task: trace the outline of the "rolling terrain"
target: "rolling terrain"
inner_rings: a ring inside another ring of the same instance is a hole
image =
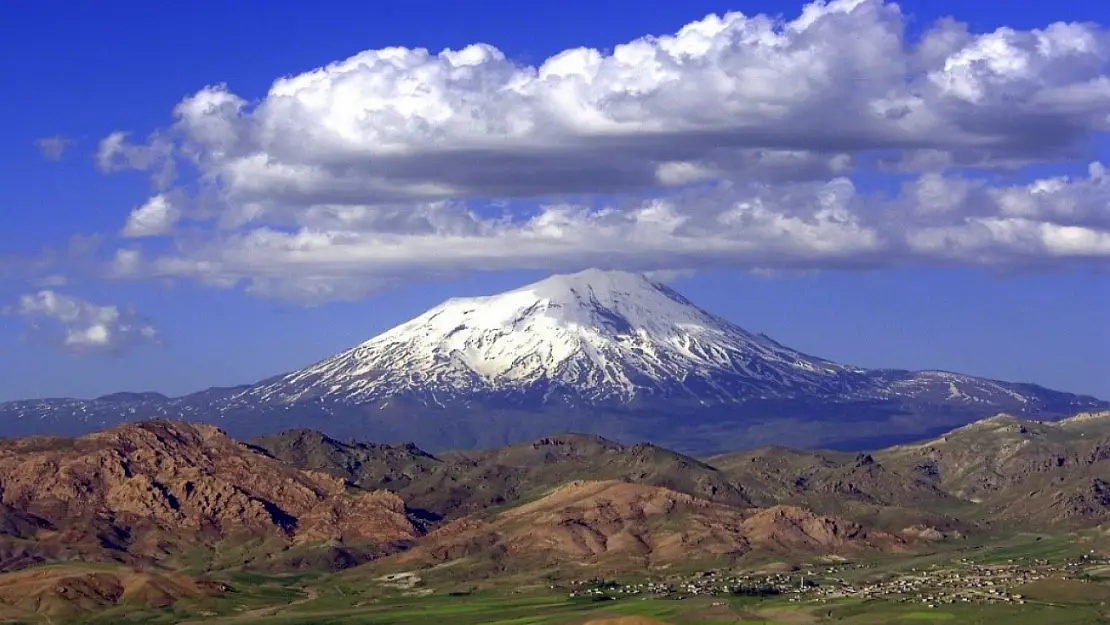
[[[698,459],[649,444],[624,445],[592,435],[562,434],[491,450],[429,453],[416,446],[337,441],[318,432],[296,430],[240,443],[210,425],[160,420],[133,423],[76,438],[38,437],[0,440],[0,617],[82,621],[123,609],[222,614],[236,601],[261,618],[281,605],[316,601],[311,579],[364,593],[367,588],[426,593],[406,582],[424,576],[444,590],[554,580],[563,584],[584,574],[629,575],[706,562],[744,568],[779,563],[897,560],[956,554],[1033,532],[1042,537],[1073,531],[1096,540],[1110,516],[1110,498],[1103,497],[1110,436],[1110,412],[1083,414],[1052,423],[998,415],[926,441],[863,453],[766,448]]]
[[[250,440],[253,445],[294,466],[333,473],[362,488],[394,490],[412,507],[428,513],[430,518],[452,520],[496,506],[509,505],[542,495],[553,488],[574,480],[616,480],[655,486],[729,505],[742,507],[753,505],[743,489],[720,471],[696,459],[646,443],[627,446],[593,435],[567,434],[545,437],[529,442],[492,450],[429,454],[410,444],[398,446],[341,442],[313,431],[296,430]]]
[[[445,525],[429,534],[415,548],[394,559],[408,566],[431,565],[459,560],[497,558],[501,571],[517,569],[515,559],[544,554],[548,562],[567,563],[594,561],[602,564],[614,558],[640,562],[645,566],[679,562],[687,559],[725,556],[737,559],[748,554],[848,553],[871,551],[894,552],[906,549],[906,541],[884,532],[870,532],[860,525],[840,519],[819,516],[798,507],[740,508],[712,502],[662,487],[616,481],[574,481],[559,487],[542,497],[485,518],[468,518]]]
[[[85,433],[127,421],[161,417],[213,423],[239,438],[296,428],[319,430],[335,438],[384,441],[410,440],[428,450],[491,448],[532,440],[559,431],[584,432],[627,443],[645,440],[687,453],[704,454],[777,444],[845,449],[881,446],[923,438],[1001,412],[1045,420],[1109,406],[1103,401],[1026,384],[996,381],[950,372],[860,368],[808,355],[707,312],[667,286],[637,274],[589,270],[577,274],[559,275],[507,292],[485,297],[452,299],[357,346],[302,369],[243,386],[212,389],[173,399],[154,393],[117,393],[92,400],[44,399],[0,403],[0,420],[6,434]]]

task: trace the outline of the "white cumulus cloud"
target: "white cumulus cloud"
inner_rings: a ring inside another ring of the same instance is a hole
[[[172,182],[176,175],[174,156],[174,146],[171,141],[157,134],[152,135],[147,144],[130,143],[127,132],[115,131],[100,141],[95,157],[98,168],[105,173],[129,169],[151,172],[152,179],[157,188],[164,188]]]
[[[1046,179],[1023,185],[992,187],[982,180],[928,175],[910,183],[897,198],[864,193],[848,178],[788,184],[730,183],[690,189],[633,203],[549,204],[514,214],[484,216],[462,205],[442,201],[397,206],[325,207],[305,213],[297,225],[249,227],[185,244],[175,253],[144,259],[129,252],[125,256],[130,275],[191,278],[223,287],[245,282],[251,291],[264,295],[303,300],[358,298],[400,277],[446,275],[457,271],[514,268],[573,270],[591,266],[618,267],[645,271],[721,267],[792,271],[831,268],[866,268],[916,263],[966,264],[1037,269],[1099,263],[1110,261],[1110,185],[1096,164],[1091,177]]]
[[[916,42],[904,39],[905,19],[896,4],[870,0],[838,0],[810,4],[790,23],[738,13],[707,17],[663,37],[647,37],[616,46],[611,53],[582,48],[566,50],[533,67],[516,64],[493,46],[482,44],[434,53],[423,49],[391,48],[368,51],[304,74],[278,79],[259,102],[251,102],[221,86],[206,87],[176,107],[176,130],[190,153],[232,199],[269,206],[310,202],[367,202],[450,197],[613,191],[727,175],[818,177],[837,173],[851,162],[850,155],[870,151],[900,151],[907,159],[921,151],[940,151],[955,163],[1033,160],[1076,152],[1091,133],[1110,127],[1110,80],[1106,74],[1110,43],[1106,30],[1093,25],[1061,23],[1030,31],[1007,29],[974,35],[957,22],[941,21]]]
[[[135,312],[110,305],[100,305],[75,297],[66,295],[50,290],[43,290],[21,296],[15,305],[7,309],[9,313],[23,317],[33,328],[56,331],[64,348],[74,352],[92,352],[117,353],[139,344],[157,341],[158,335],[156,328]]]
[[[126,223],[122,233],[125,237],[136,238],[167,234],[180,217],[181,212],[172,199],[165,194],[158,194],[148,199],[142,206],[133,210]]]
[[[224,84],[204,87],[175,106],[172,124],[141,145],[116,132],[101,143],[99,159],[104,171],[127,167],[154,172],[160,190],[184,167],[195,172],[198,190],[188,202],[150,203],[132,213],[123,231],[129,236],[171,235],[172,251],[125,250],[115,260],[115,275],[185,277],[223,286],[244,283],[256,293],[300,299],[354,298],[408,276],[515,267],[562,269],[599,265],[650,270],[729,265],[767,272],[927,263],[1034,267],[1102,263],[1109,259],[1106,174],[1091,148],[1110,128],[1110,31],[1094,23],[1056,23],[1029,30],[1006,28],[977,33],[955,19],[940,19],[911,40],[898,5],[880,0],[834,0],[809,3],[793,20],[738,13],[708,16],[661,37],[646,36],[608,49],[567,49],[535,65],[521,65],[490,44],[440,51],[402,47],[368,50],[311,71],[277,79],[261,97],[237,94]],[[1033,169],[1041,163],[1094,162],[1087,172],[1049,178]],[[898,195],[873,191],[875,177],[900,175]],[[181,217],[195,225],[186,235],[175,231]]]

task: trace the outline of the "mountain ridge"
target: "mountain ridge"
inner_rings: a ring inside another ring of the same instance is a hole
[[[91,400],[53,399],[0,403],[0,421],[8,434],[79,433],[124,421],[159,416],[212,422],[243,438],[295,427],[310,427],[340,438],[414,441],[430,449],[495,447],[558,431],[577,430],[621,440],[648,440],[689,452],[723,451],[747,440],[752,446],[788,442],[805,446],[859,447],[869,432],[888,432],[875,446],[924,437],[1003,410],[1041,419],[1108,407],[1107,402],[1024,383],[1009,383],[949,372],[861,368],[810,356],[702,310],[672,288],[637,274],[591,270],[554,277],[499,294],[474,298],[454,298],[363,343],[294,372],[276,375],[252,385],[214,388],[172,399],[153,393],[118,393]]]

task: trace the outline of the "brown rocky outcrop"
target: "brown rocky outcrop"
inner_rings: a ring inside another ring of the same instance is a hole
[[[242,536],[277,538],[291,544],[330,540],[370,542],[385,545],[414,538],[416,530],[405,514],[405,504],[397,495],[384,491],[362,491],[348,488],[343,480],[321,472],[297,470],[239,443],[213,426],[166,421],[149,421],[127,425],[75,439],[37,438],[0,441],[0,499],[6,519],[25,534],[71,540],[92,539],[118,547],[134,543],[145,532],[157,532],[174,540],[203,536],[219,538]]]
[[[472,518],[449,524],[427,535],[415,549],[397,557],[404,561],[443,561],[498,552],[511,556],[542,554],[559,560],[606,559],[630,557],[657,562],[674,562],[701,556],[742,555],[756,549],[781,553],[825,554],[873,549],[901,549],[906,541],[888,533],[869,532],[858,524],[814,514],[800,508],[781,506],[768,509],[736,508],[660,487],[616,481],[577,481],[556,489],[544,497],[480,521]]]

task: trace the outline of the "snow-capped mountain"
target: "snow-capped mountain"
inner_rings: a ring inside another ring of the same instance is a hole
[[[490,392],[529,395],[539,387],[545,398],[599,404],[627,403],[640,399],[684,400],[704,404],[742,401],[750,398],[834,392],[840,388],[845,374],[863,372],[794,351],[701,310],[673,290],[637,274],[590,270],[572,275],[558,275],[516,290],[492,296],[451,300],[356,347],[300,371],[266,381],[248,392],[263,401],[297,402],[306,398],[336,398],[359,403],[381,400],[400,393],[423,397],[432,402]]]
[[[1014,384],[937,371],[872,370],[839,364],[799,352],[702,310],[670,288],[638,274],[591,270],[556,276],[498,295],[450,300],[362,344],[306,368],[244,387],[215,389],[172,400],[153,394],[118,394],[92,401],[46,400],[0,404],[0,415],[21,432],[77,424],[93,427],[125,419],[162,415],[215,421],[235,433],[253,434],[288,427],[316,427],[337,435],[382,439],[410,439],[432,447],[461,447],[496,444],[572,429],[623,438],[643,438],[687,449],[709,449],[742,439],[750,444],[778,442],[826,444],[931,432],[1003,411],[1049,417],[1105,408],[1107,403],[1026,384]]]

